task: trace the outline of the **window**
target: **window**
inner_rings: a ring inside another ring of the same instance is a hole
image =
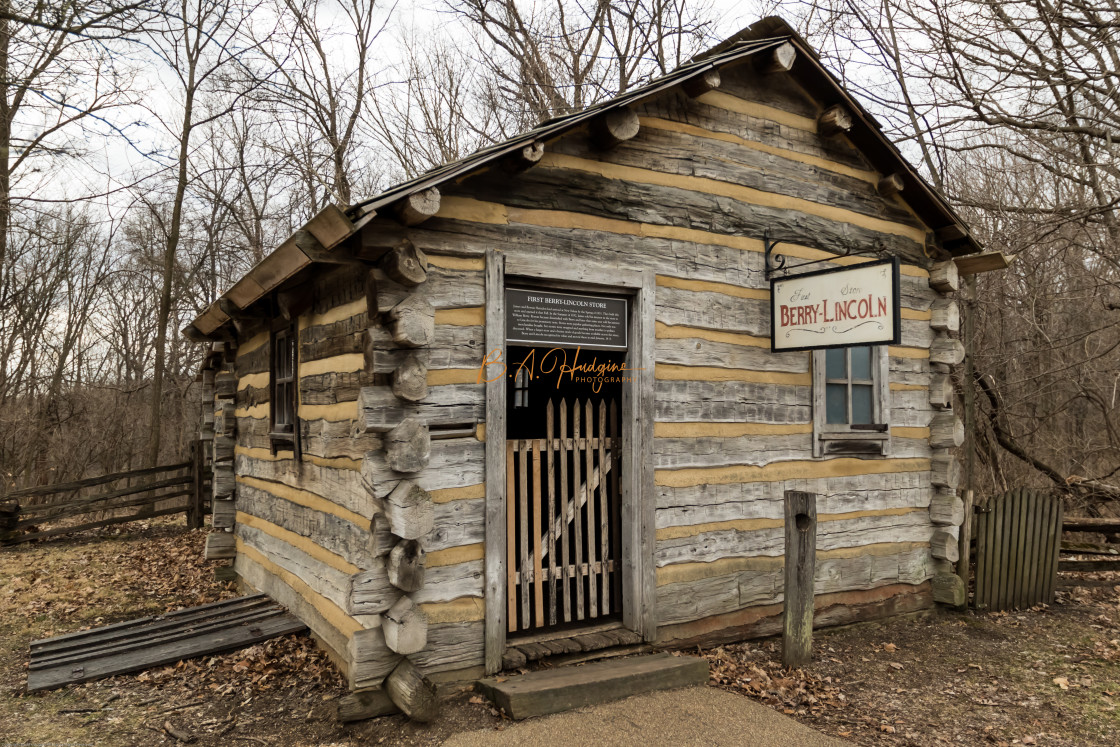
[[[527,370],[523,365],[517,369],[514,380],[514,408],[527,408],[529,405],[529,382],[530,378]]]
[[[294,323],[285,321],[282,325],[275,327],[272,333],[271,346],[270,389],[270,440],[273,453],[283,449],[290,449],[299,457],[299,433],[297,413],[297,388],[298,384],[297,367],[297,348],[298,334]]]
[[[889,450],[889,412],[888,359],[886,346],[858,346],[813,352],[813,382],[814,456],[841,453],[870,453],[886,455]]]

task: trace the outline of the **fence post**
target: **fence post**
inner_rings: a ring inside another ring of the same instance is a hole
[[[8,501],[0,501],[0,544],[9,544],[19,533],[17,529],[20,515],[20,505],[17,499]]]
[[[807,665],[811,659],[812,631],[814,607],[815,553],[817,516],[815,494],[797,491],[785,491],[785,585],[783,619],[783,667],[792,668]]]

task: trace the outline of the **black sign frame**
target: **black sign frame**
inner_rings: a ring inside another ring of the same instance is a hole
[[[853,265],[830,268],[780,277],[770,277],[770,327],[771,353],[801,352],[819,350],[839,349],[853,347],[888,345],[901,345],[901,316],[900,259],[896,256],[891,258]],[[892,315],[893,337],[889,340],[854,344],[848,343],[775,348],[775,339],[776,297],[774,292],[776,283],[803,278],[819,276],[889,264],[892,268],[892,292],[893,296]]]
[[[620,350],[625,351],[629,349],[629,328],[630,300],[628,296],[599,293],[588,293],[539,287],[521,286],[506,286],[503,295],[506,330],[506,345],[512,345],[536,347],[579,348],[587,350]],[[622,304],[621,324],[615,332],[615,340],[621,334],[621,344],[587,343],[570,340],[548,340],[525,337],[511,337],[514,326],[512,317],[513,306],[508,295],[510,291],[555,296],[563,296]]]

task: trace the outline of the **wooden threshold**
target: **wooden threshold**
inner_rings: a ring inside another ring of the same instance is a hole
[[[537,634],[523,639],[513,639],[508,642],[503,658],[502,664],[504,669],[515,669],[523,667],[526,663],[552,657],[604,650],[622,646],[631,646],[644,642],[641,635],[626,628],[621,622],[613,621],[591,627]]]
[[[616,620],[594,625],[562,630],[552,630],[529,635],[513,637],[509,640],[507,647],[515,647],[521,644],[537,643],[595,633],[602,633],[624,627],[622,622]]]

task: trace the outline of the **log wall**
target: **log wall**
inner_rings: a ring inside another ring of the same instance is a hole
[[[654,461],[658,640],[670,644],[770,631],[782,602],[783,490],[818,494],[817,622],[835,623],[930,605],[929,579],[946,569],[948,559],[935,557],[930,538],[956,529],[931,520],[930,504],[955,489],[944,437],[930,445],[934,417],[952,403],[930,404],[948,367],[930,360],[930,351],[950,333],[934,327],[932,308],[946,299],[930,286],[929,231],[898,196],[882,197],[875,188],[881,177],[843,137],[823,138],[815,131],[820,108],[782,72],[760,81],[747,67],[724,71],[722,87],[693,99],[673,91],[636,106],[641,132],[609,151],[595,150],[582,130],[547,143],[538,165],[515,176],[497,167],[443,188],[439,213],[416,226],[378,215],[364,229],[352,252],[372,263],[406,240],[427,255],[427,279],[414,287],[399,284],[380,269],[325,271],[315,282],[313,306],[299,318],[299,388],[303,459],[268,452],[268,333],[246,334],[237,353],[236,441],[238,570],[250,582],[304,611],[311,627],[348,662],[353,687],[377,686],[397,661],[382,632],[385,610],[400,593],[385,593],[386,554],[396,543],[380,513],[402,478],[385,443],[394,427],[413,417],[431,428],[474,428],[473,435],[431,440],[427,466],[410,477],[433,502],[433,528],[417,541],[426,553],[424,586],[408,595],[427,617],[427,646],[408,657],[425,675],[483,665],[485,392],[478,377],[484,355],[485,255],[488,248],[545,267],[578,264],[652,271],[656,275]],[[890,456],[813,458],[810,353],[771,354],[762,234],[786,238],[783,251],[798,259],[820,259],[853,242],[902,257],[902,344],[890,348]],[[390,320],[402,305],[434,309],[434,330],[427,345],[402,345]],[[417,402],[399,397],[390,380],[411,355],[426,368],[428,392]]]

